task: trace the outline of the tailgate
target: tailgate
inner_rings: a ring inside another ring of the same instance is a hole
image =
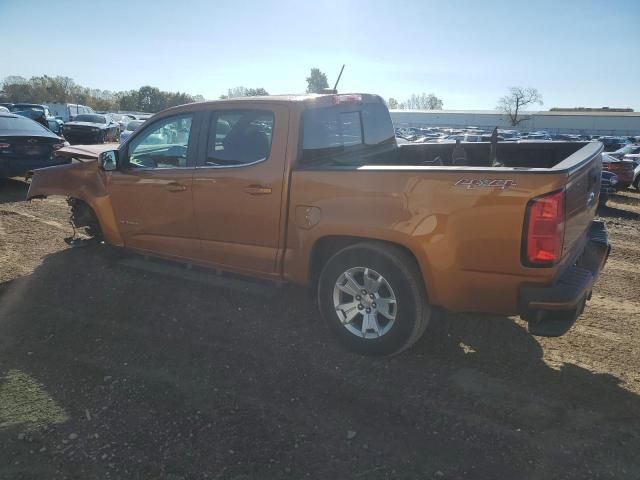
[[[580,240],[591,225],[597,211],[601,182],[601,175],[602,165],[601,156],[602,148],[599,148],[591,155],[573,169],[569,171],[567,183],[565,189],[566,193],[565,202],[565,233],[563,247],[563,256],[571,251],[576,242]]]

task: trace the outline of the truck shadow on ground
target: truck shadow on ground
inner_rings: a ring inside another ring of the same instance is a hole
[[[631,211],[615,207],[609,204],[608,205],[600,206],[598,209],[597,213],[600,217],[609,218],[619,218],[636,221],[640,220],[640,213],[638,213]]]
[[[322,324],[304,289],[287,286],[271,299],[250,296],[245,293],[121,267],[118,253],[104,246],[62,251],[48,256],[32,275],[0,285],[0,431],[0,458],[9,459],[0,472],[38,475],[42,473],[102,477],[106,472],[131,478],[174,475],[189,478],[207,472],[226,478],[300,478],[308,473],[314,478],[430,478],[434,472],[444,472],[447,478],[463,478],[470,471],[474,478],[586,478],[601,474],[628,478],[639,475],[640,397],[621,387],[617,377],[593,372],[568,362],[554,369],[544,362],[540,343],[510,318],[445,314],[436,316],[423,339],[411,350],[388,360],[357,357],[338,348]],[[16,397],[16,378],[39,385],[43,398],[52,398],[51,413],[39,417],[35,399]],[[78,440],[71,445],[61,443],[72,433]],[[31,444],[16,438],[26,430]]]

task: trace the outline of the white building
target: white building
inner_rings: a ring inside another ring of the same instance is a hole
[[[570,133],[603,135],[640,136],[640,112],[574,111],[539,111],[537,112],[526,112],[522,115],[529,118],[521,123],[516,128],[523,131],[533,131],[544,130],[550,133]],[[391,110],[391,117],[395,127],[414,127],[441,126],[459,128],[472,126],[490,129],[496,127],[508,129],[512,129],[508,116],[497,111],[423,110]]]

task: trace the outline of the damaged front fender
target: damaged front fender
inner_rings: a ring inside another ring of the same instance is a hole
[[[107,190],[105,182],[106,178],[109,174],[100,170],[95,160],[85,158],[69,164],[34,170],[27,196],[27,200],[55,195],[60,195],[81,200],[91,207],[99,223],[106,242],[116,245],[123,245],[118,229],[110,199]],[[65,154],[70,152],[64,152],[62,148],[59,153]],[[66,147],[70,150],[74,150],[74,147]]]

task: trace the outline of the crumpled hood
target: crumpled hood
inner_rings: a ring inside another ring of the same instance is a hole
[[[56,151],[54,155],[69,158],[74,158],[80,160],[97,160],[100,153],[110,150],[117,150],[120,144],[116,143],[104,143],[106,144],[88,145],[76,145],[64,147]]]

